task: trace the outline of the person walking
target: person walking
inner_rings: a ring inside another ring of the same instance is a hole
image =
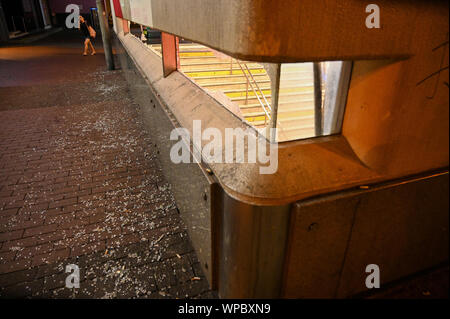
[[[83,54],[85,57],[88,53],[90,47],[92,52],[91,55],[95,55],[96,53],[95,49],[92,43],[92,39],[96,36],[90,33],[94,30],[92,28],[85,19],[81,16],[79,18],[80,25],[80,29],[85,39],[84,44],[84,50]],[[90,28],[91,29],[93,30],[91,32]]]

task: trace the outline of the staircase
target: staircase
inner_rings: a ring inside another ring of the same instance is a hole
[[[180,63],[181,71],[201,87],[214,95],[219,92],[229,99],[229,104],[234,104],[239,112],[233,112],[258,129],[264,127],[269,123],[270,119],[266,114],[267,111],[270,116],[270,110],[266,109],[266,113],[259,100],[264,101],[264,97],[271,105],[271,81],[263,66],[257,63],[240,61],[220,53],[198,44],[186,44],[180,43],[179,48]],[[297,64],[283,64],[280,79],[280,93],[278,105],[278,141],[286,141],[314,136],[314,102],[313,71],[311,63],[299,63]],[[156,53],[161,54],[161,45],[150,45]],[[252,82],[255,90],[254,92],[248,82]]]

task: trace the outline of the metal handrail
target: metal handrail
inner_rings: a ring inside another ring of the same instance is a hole
[[[258,93],[257,92],[253,86],[254,83],[258,89],[264,100],[267,104],[267,108],[271,111],[271,107],[264,94],[258,85],[256,81],[250,71],[246,63],[244,63],[246,69],[248,73],[253,81],[253,85],[252,82],[251,82],[240,61],[236,60],[236,61],[241,69],[247,80],[247,93],[246,97],[248,98],[248,84],[250,85],[264,112],[266,114],[265,119],[265,124],[267,124],[267,117],[270,121],[271,118],[270,113],[267,111],[266,106],[261,100]]]

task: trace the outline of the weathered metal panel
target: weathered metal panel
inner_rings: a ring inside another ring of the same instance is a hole
[[[130,19],[128,20],[135,22],[139,22],[144,25],[148,26],[152,26],[153,24],[152,13],[152,6],[151,4],[152,0],[133,0],[130,4]]]
[[[225,298],[279,298],[282,286],[282,277],[286,244],[288,232],[289,216],[289,205],[281,206],[258,206],[246,204],[238,201],[223,192],[220,210],[220,217],[218,234],[219,296]]]
[[[366,290],[365,280],[368,275],[365,271],[367,264],[377,264],[380,268],[382,285],[386,283],[442,263],[448,260],[449,237],[448,188],[448,173],[443,173],[373,186],[367,190],[358,189],[298,202],[293,208],[284,282],[283,297],[322,298],[347,297]]]
[[[422,179],[412,180],[381,187],[372,191],[365,192],[358,196],[360,200],[356,210],[352,234],[347,248],[347,252],[337,293],[337,297],[345,297],[367,289],[365,285],[365,280],[368,275],[365,271],[366,265],[375,264],[379,266],[380,270],[381,286],[383,284],[448,261],[449,253],[449,177],[447,173],[440,175],[427,177]]]
[[[346,249],[351,230],[352,222],[358,200],[354,197],[344,197],[339,195],[318,199],[302,201],[295,204],[291,212],[290,231],[284,279],[284,290],[282,296],[288,298],[330,298],[334,297],[339,280],[341,269],[344,261]]]

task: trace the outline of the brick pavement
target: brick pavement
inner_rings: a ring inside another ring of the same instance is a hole
[[[26,90],[17,86],[0,90],[2,97],[0,119],[0,297],[113,298],[155,298],[214,297],[208,286],[177,210],[169,185],[162,174],[155,150],[138,116],[138,108],[129,95],[121,71],[105,72],[102,57],[94,63],[90,60],[89,70],[83,70],[82,75],[42,86],[38,83],[30,83]],[[79,289],[65,289],[65,266],[72,263],[80,266],[81,282]],[[52,95],[64,94],[65,99],[51,99]],[[14,92],[24,92],[18,103]]]

